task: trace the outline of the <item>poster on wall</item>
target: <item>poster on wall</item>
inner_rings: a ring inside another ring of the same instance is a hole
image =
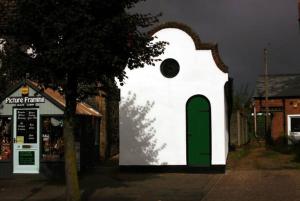
[[[17,143],[37,143],[37,110],[17,110],[16,125]]]
[[[19,165],[33,165],[35,164],[34,151],[20,151],[19,154]]]

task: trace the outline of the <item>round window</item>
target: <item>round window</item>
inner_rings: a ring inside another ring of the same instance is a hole
[[[161,63],[160,68],[162,75],[167,78],[172,78],[176,76],[179,72],[180,68],[179,63],[174,59],[168,58],[170,59],[166,59]]]

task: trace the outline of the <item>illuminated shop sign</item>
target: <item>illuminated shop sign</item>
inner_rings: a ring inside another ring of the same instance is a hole
[[[28,104],[39,103],[43,103],[45,102],[45,98],[43,97],[8,97],[5,99],[5,103],[8,104]]]
[[[22,96],[28,96],[29,94],[29,87],[26,85],[21,88],[21,92]]]

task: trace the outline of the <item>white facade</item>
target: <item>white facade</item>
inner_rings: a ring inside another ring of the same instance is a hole
[[[212,53],[213,50],[207,48],[203,50],[196,48],[195,40],[185,31],[179,28],[171,27],[166,27],[155,33],[156,40],[165,41],[169,43],[166,47],[164,54],[160,56],[161,61],[156,63],[155,66],[145,66],[144,68],[126,71],[128,78],[125,84],[121,87],[120,126],[120,165],[187,165],[186,103],[191,96],[198,95],[203,95],[209,100],[211,107],[211,165],[225,165],[228,151],[228,137],[224,86],[228,79],[228,73],[222,72],[216,63]],[[126,98],[131,98],[134,94],[136,98],[133,104],[137,107],[145,106],[147,102],[153,103],[142,122],[149,122],[149,126],[143,127],[144,131],[136,131],[139,129],[132,129],[137,132],[133,134],[131,126],[139,127],[137,121],[130,125],[127,119],[135,121],[135,115],[125,110]],[[160,68],[161,62],[168,58],[174,59],[179,63],[180,67],[179,73],[173,78],[167,78],[162,75]],[[151,138],[141,144],[143,134]]]

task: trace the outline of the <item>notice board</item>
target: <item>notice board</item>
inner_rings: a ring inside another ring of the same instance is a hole
[[[16,117],[16,127],[17,143],[37,143],[37,110],[31,109],[33,110],[17,110]]]

